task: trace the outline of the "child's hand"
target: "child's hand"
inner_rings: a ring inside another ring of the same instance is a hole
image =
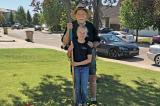
[[[72,66],[79,66],[78,62],[72,62]]]

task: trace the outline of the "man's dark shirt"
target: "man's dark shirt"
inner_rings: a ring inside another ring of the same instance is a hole
[[[87,20],[85,26],[87,27],[88,31],[87,35],[88,35],[86,38],[86,42],[91,41],[91,42],[98,41],[99,43],[100,39],[98,35],[98,32],[94,26],[93,24],[88,21]],[[72,39],[73,41],[77,41],[77,29],[79,26],[78,22],[77,21],[73,21],[72,23],[73,27],[72,32]],[[62,42],[63,40],[63,38],[66,33],[67,29],[67,27],[62,38]]]
[[[85,42],[86,43],[81,43],[75,42],[73,51],[74,57],[74,61],[76,62],[80,62],[85,60],[89,58],[87,56],[92,54],[92,51],[88,44]],[[88,64],[84,65],[80,65],[83,66],[88,66]]]

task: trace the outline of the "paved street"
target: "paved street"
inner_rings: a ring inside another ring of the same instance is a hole
[[[126,64],[130,65],[137,66],[148,69],[153,69],[159,71],[160,71],[160,67],[155,66],[153,62],[147,58],[147,53],[149,49],[145,47],[140,47],[140,55],[132,58],[125,59],[119,60],[107,59],[107,61],[109,60],[110,61]],[[46,32],[44,32],[34,31],[34,42],[40,44],[47,45],[51,47],[53,46],[54,47],[60,48],[61,44],[61,38],[60,34],[49,34]],[[32,29],[25,29],[23,30],[9,30],[9,36],[15,37],[19,39],[25,40],[26,36],[25,31],[28,30],[34,30]],[[105,60],[106,60],[105,58],[100,58]]]
[[[34,38],[33,38],[35,43],[44,44],[46,45],[60,47],[61,45],[61,35],[59,34],[48,34],[48,32],[46,32],[34,31],[34,29],[30,28],[29,29],[17,30],[16,29],[14,30],[9,29],[9,36],[15,37],[18,38],[25,40],[26,39],[26,35],[25,31],[27,30],[31,30],[35,32],[34,33]]]

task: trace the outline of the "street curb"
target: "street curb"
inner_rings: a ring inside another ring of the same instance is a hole
[[[30,45],[29,46],[23,47],[24,46],[16,47],[8,47],[9,48],[45,48],[52,49],[62,52],[66,53],[67,51],[64,50],[59,47],[51,46],[46,45],[42,44],[35,43],[27,42],[24,40],[20,39],[5,35],[3,36],[6,36],[6,41],[8,37],[8,39],[14,39],[15,41],[15,43],[20,43],[21,45],[21,43],[26,45]],[[132,62],[128,62],[117,60],[111,59],[100,57],[97,56],[97,58],[104,61],[117,63],[121,64],[128,65],[136,67],[150,70],[155,71],[160,71],[159,67],[155,67],[143,65],[139,65],[137,62],[137,64],[135,63],[133,64]],[[0,48],[4,48],[3,47],[1,47]],[[6,42],[1,42],[4,43]],[[7,41],[6,43],[8,43]],[[5,46],[4,49],[5,48],[6,48]]]

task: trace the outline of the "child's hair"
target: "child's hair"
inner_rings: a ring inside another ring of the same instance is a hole
[[[77,33],[79,30],[80,29],[84,29],[85,31],[86,36],[87,36],[88,30],[86,26],[84,26],[80,25],[77,29]]]

